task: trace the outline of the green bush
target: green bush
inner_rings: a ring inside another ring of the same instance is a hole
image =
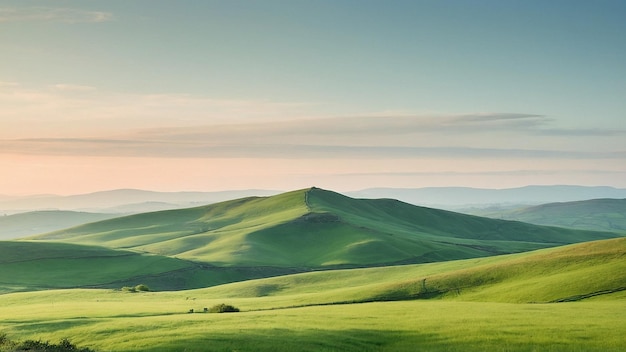
[[[143,284],[139,284],[134,287],[135,291],[139,291],[146,292],[151,291],[149,287],[147,285]]]
[[[47,341],[36,340],[12,341],[4,334],[0,334],[0,351],[5,352],[25,351],[38,352],[94,352],[94,350],[87,348],[82,348],[75,345],[67,338],[62,339],[59,344],[53,344]]]
[[[139,292],[148,292],[152,290],[146,285],[144,284],[140,284],[133,287],[127,286],[122,287],[121,290],[124,292],[132,292],[130,293]]]
[[[208,309],[208,312],[213,313],[217,313],[236,312],[241,311],[237,308],[231,305],[223,304],[223,303],[214,306]]]

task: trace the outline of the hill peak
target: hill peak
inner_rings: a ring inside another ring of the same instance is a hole
[[[39,236],[33,239],[62,241],[129,249],[207,262],[219,266],[278,266],[323,267],[342,265],[378,265],[394,263],[416,263],[477,257],[515,252],[589,240],[616,237],[617,234],[550,228],[516,222],[483,218],[416,206],[390,199],[354,199],[339,193],[315,187],[311,187],[267,197],[248,197],[199,207],[140,214],[88,224]]]

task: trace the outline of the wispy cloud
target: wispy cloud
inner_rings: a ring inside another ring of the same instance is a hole
[[[419,158],[512,159],[626,160],[623,130],[578,129],[561,129],[553,119],[539,114],[506,112],[428,115],[373,113],[356,114],[349,116],[315,116],[315,104],[253,100],[231,100],[181,94],[116,94],[104,92],[91,86],[66,83],[50,85],[42,89],[23,87],[17,83],[0,84],[0,153],[13,153],[47,155],[194,158],[358,158],[362,159],[389,158],[415,159]],[[595,148],[586,147],[591,142]]]
[[[0,150],[11,153],[55,155],[144,157],[189,158],[283,158],[287,159],[326,158],[357,158],[366,159],[389,158],[403,159],[420,158],[463,158],[550,159],[626,159],[626,152],[604,152],[516,149],[452,147],[407,147],[370,145],[364,146],[288,144],[264,144],[252,143],[248,144],[216,143],[210,140],[203,141],[160,141],[138,140],[45,138],[47,139],[0,140]]]
[[[113,17],[112,13],[100,11],[92,11],[79,9],[67,8],[39,7],[5,7],[0,9],[0,22],[55,22],[72,24],[77,23],[97,23],[111,21]]]
[[[205,140],[252,141],[265,140],[270,141],[278,139],[302,141],[301,137],[316,138],[327,141],[329,137],[344,138],[357,137],[366,141],[371,137],[378,138],[378,143],[384,142],[379,138],[392,136],[394,142],[398,142],[397,136],[426,134],[437,132],[444,132],[448,134],[480,132],[495,130],[507,130],[519,133],[521,127],[529,128],[544,122],[542,116],[527,114],[495,114],[432,116],[359,116],[293,119],[294,120],[267,121],[255,123],[223,124],[177,128],[165,128],[145,129],[139,132],[144,138],[183,140]],[[512,119],[511,115],[517,116]]]

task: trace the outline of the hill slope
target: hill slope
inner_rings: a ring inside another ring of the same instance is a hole
[[[539,225],[556,226],[581,229],[592,230],[614,231],[626,233],[626,199],[593,199],[583,201],[552,203],[518,209],[489,211],[484,210],[475,214],[501,219],[522,221]]]
[[[615,233],[572,230],[537,226],[523,223],[483,218],[439,210],[419,207],[393,200],[373,200],[353,199],[333,192],[313,188],[267,197],[246,198],[200,207],[135,215],[88,224],[32,238],[130,249],[194,260],[224,266],[334,267],[343,265],[356,266],[386,265],[396,263],[418,263],[488,256],[619,236]]]
[[[108,214],[64,211],[37,211],[4,216],[0,217],[0,240],[12,239],[49,232],[92,222],[113,218],[119,216],[118,214]]]
[[[584,243],[503,256],[424,264],[315,272],[235,283],[193,291],[199,297],[212,298],[228,297],[235,299],[266,297],[262,300],[251,301],[252,309],[262,309],[292,306],[382,301],[425,299],[443,299],[468,301],[522,303],[539,302],[563,302],[590,299],[626,299],[626,237]]]
[[[175,258],[150,254],[145,254],[124,250],[116,250],[103,247],[54,242],[0,241],[0,294],[5,292],[84,287],[95,288],[118,288],[146,284],[154,290],[179,290],[206,287],[239,281],[296,273],[303,271],[298,269],[265,267],[261,268],[246,267],[230,268],[217,267]]]

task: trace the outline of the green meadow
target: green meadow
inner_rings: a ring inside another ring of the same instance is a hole
[[[75,343],[102,351],[389,351],[537,351],[620,351],[624,349],[623,333],[626,328],[626,320],[621,313],[626,307],[626,301],[544,304],[519,304],[475,302],[424,301],[385,302],[358,304],[321,306],[218,314],[194,313],[145,314],[142,310],[154,310],[157,305],[167,304],[173,309],[188,304],[183,297],[164,299],[125,297],[107,292],[81,292],[74,295],[72,304],[61,298],[49,303],[33,303],[2,307],[2,316],[10,314],[13,318],[2,320],[2,329],[12,338],[32,338],[54,341],[69,337]],[[65,292],[56,292],[54,296],[63,296]]]
[[[313,272],[234,283],[195,290],[132,293],[119,290],[86,289],[54,290],[5,294],[0,297],[0,331],[15,339],[37,339],[53,341],[69,338],[75,343],[101,351],[406,351],[419,349],[433,351],[618,351],[626,348],[623,333],[626,328],[626,317],[621,313],[626,307],[626,239],[619,238],[511,255],[427,264]],[[228,303],[240,308],[241,313],[205,314],[204,309],[219,303]]]
[[[622,313],[626,307],[626,239],[618,233],[546,227],[511,221],[496,220],[419,207],[389,199],[373,200],[355,199],[314,188],[268,197],[247,198],[201,207],[149,213],[95,222],[18,241],[0,241],[0,351],[16,351],[2,344],[3,338],[13,341],[65,341],[98,351],[574,351],[626,351],[626,318]],[[240,312],[209,313],[211,307],[221,304],[234,305]],[[148,285],[150,292],[128,290],[139,284]]]

